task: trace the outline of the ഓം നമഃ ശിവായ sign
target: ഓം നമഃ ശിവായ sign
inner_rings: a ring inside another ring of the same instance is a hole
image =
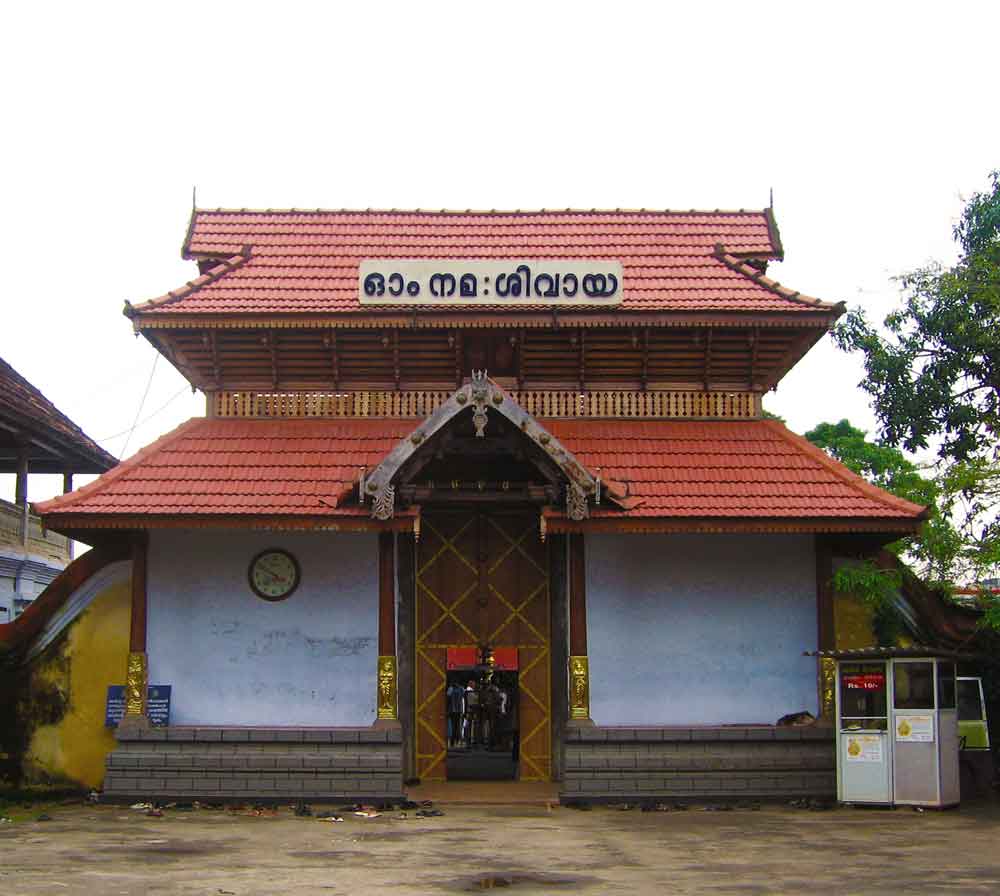
[[[366,305],[517,305],[612,306],[621,304],[623,293],[621,262],[602,260],[473,260],[449,259],[365,259],[359,265],[359,302]]]

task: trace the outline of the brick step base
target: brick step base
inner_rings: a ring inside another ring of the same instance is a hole
[[[721,728],[670,729],[642,728],[577,728],[567,732],[564,773],[561,791],[563,800],[583,799],[610,800],[649,798],[690,799],[709,798],[752,798],[779,799],[803,797],[831,798],[836,792],[835,752],[833,730],[818,728],[789,729],[728,726]]]
[[[401,742],[398,729],[216,729],[166,728],[120,734],[118,748],[108,756],[104,792],[111,799],[290,800],[393,800],[402,798]]]

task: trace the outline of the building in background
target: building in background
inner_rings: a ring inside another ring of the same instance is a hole
[[[44,529],[39,517],[30,512],[28,497],[28,479],[31,474],[63,474],[64,491],[71,491],[74,473],[103,473],[117,464],[115,458],[101,448],[8,364],[0,358],[0,472],[15,475],[15,491],[10,500],[0,496],[0,624],[12,622],[72,560],[72,544],[66,536]]]

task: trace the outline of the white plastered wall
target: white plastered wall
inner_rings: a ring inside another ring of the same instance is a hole
[[[817,629],[814,546],[812,535],[749,535],[627,534],[586,536],[588,637],[592,717],[598,725],[772,724],[782,715],[803,710],[817,713],[816,661],[801,654],[816,647]]]
[[[172,684],[171,724],[185,725],[351,726],[371,724],[375,718],[377,647],[377,535],[348,533],[267,533],[164,530],[151,532],[149,549],[147,646],[151,684]],[[272,546],[292,551],[301,566],[301,584],[289,599],[273,603],[258,598],[248,586],[247,567],[256,553]]]

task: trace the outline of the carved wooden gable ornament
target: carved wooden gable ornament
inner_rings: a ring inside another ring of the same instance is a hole
[[[599,477],[586,468],[564,445],[483,371],[474,371],[470,381],[459,389],[395,447],[370,474],[364,475],[360,486],[362,501],[372,500],[372,517],[381,520],[390,520],[395,512],[395,501],[399,475],[404,466],[427,442],[440,433],[466,410],[472,409],[472,420],[477,438],[485,436],[492,415],[498,415],[508,421],[558,469],[564,490],[567,517],[578,521],[588,517],[591,504],[599,504],[603,496],[616,504],[623,497],[603,486]]]

